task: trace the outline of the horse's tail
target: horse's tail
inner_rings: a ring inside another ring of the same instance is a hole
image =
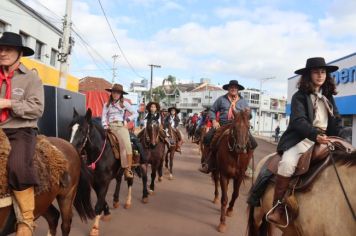
[[[87,222],[88,219],[93,219],[96,215],[92,205],[91,198],[91,178],[92,178],[91,174],[86,166],[83,160],[81,160],[81,167],[79,183],[77,189],[76,198],[75,196],[74,202],[74,206],[78,213],[82,221]]]
[[[266,220],[264,215],[262,218],[262,222],[260,226],[258,227],[255,223],[254,215],[254,211],[255,207],[251,205],[249,205],[248,209],[249,213],[248,215],[247,234],[249,236],[266,236],[271,235],[270,226],[269,228],[269,224]]]

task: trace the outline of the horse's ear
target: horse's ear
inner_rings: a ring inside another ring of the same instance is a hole
[[[87,120],[89,122],[91,120],[92,116],[92,112],[90,108],[89,107],[85,115],[86,122]]]
[[[80,116],[79,115],[76,109],[75,108],[74,106],[73,109],[73,118]]]

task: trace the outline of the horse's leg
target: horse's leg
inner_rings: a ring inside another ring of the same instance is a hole
[[[142,176],[143,189],[143,193],[142,202],[144,203],[148,203],[148,198],[147,181],[147,164],[141,164],[141,168]]]
[[[242,181],[242,177],[236,177],[238,178],[234,178],[233,185],[233,191],[231,199],[226,214],[229,217],[233,216],[232,215],[234,204],[239,195],[239,189]]]
[[[57,199],[58,205],[61,213],[62,223],[61,225],[62,235],[65,236],[69,235],[71,227],[72,219],[73,216],[72,209],[73,204],[76,192],[75,194],[75,192],[73,188],[70,193],[64,196],[58,196]]]
[[[173,180],[173,160],[175,153],[175,151],[172,151],[169,156],[169,172],[170,172],[169,176],[169,180]]]
[[[228,196],[227,193],[229,181],[228,178],[223,175],[220,174],[221,196],[221,210],[220,223],[218,227],[218,231],[223,233],[224,232],[226,231],[226,217],[225,212],[226,214],[226,208],[228,200]]]
[[[154,184],[156,176],[157,168],[155,165],[152,165],[151,168],[152,169],[151,172],[152,170],[151,175],[151,182],[149,191],[151,195],[152,194],[153,194],[155,186],[155,182]]]
[[[213,202],[214,204],[218,204],[219,202],[219,175],[217,171],[213,171],[212,174],[213,179],[214,183],[215,190],[214,193],[214,198]]]
[[[48,223],[49,227],[49,231],[47,235],[48,236],[52,236],[56,235],[56,229],[58,225],[58,221],[60,216],[60,212],[51,204],[46,211],[42,216],[45,218]]]
[[[161,178],[162,181],[163,171],[163,157],[160,161],[160,165],[159,163],[157,171],[159,178]]]
[[[104,214],[101,218],[101,220],[105,221],[107,222],[111,220],[111,215],[109,206],[107,202],[105,200],[105,202],[103,210]]]
[[[124,207],[126,209],[127,209],[131,208],[132,192],[133,178],[131,178],[127,179],[127,181],[128,191],[126,201]]]
[[[169,147],[164,157],[165,172],[165,174],[168,174],[169,173],[168,166],[168,161],[169,163],[168,157],[171,151]],[[159,181],[161,181],[161,178],[159,178]]]
[[[115,179],[116,179],[116,184],[115,191],[113,197],[113,207],[115,208],[119,208],[119,196],[121,184],[122,179],[124,171],[122,168],[120,168],[117,175]]]

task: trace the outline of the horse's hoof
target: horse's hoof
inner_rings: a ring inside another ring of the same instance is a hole
[[[231,209],[232,210],[228,209],[226,212],[226,216],[231,217],[233,214],[233,210]]]
[[[164,172],[167,176],[169,173],[169,169],[167,168],[166,167]]]
[[[99,236],[99,230],[98,226],[93,226],[89,234],[89,236]]]
[[[149,195],[154,195],[154,191],[150,189],[148,191]]]
[[[173,180],[174,179],[172,174],[170,174],[168,179],[171,180]]]
[[[148,202],[148,197],[144,197],[143,199],[142,197],[142,203],[147,204]]]
[[[120,207],[120,203],[115,201],[113,204],[113,207],[116,209]]]
[[[216,196],[212,202],[215,204],[218,204],[219,202],[218,196],[217,198]]]
[[[111,221],[112,216],[111,215],[110,213],[109,215],[105,215],[101,216],[101,220],[105,222],[107,222]]]
[[[224,233],[226,232],[226,224],[220,223],[217,230],[219,231],[217,232]]]
[[[160,176],[158,179],[159,182],[162,182],[163,178],[163,177]]]
[[[131,207],[131,203],[125,203],[124,208],[125,209],[130,209]]]

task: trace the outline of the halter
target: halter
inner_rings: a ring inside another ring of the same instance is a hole
[[[242,150],[242,153],[247,153],[247,144],[246,144],[242,146],[241,147],[238,143],[237,145],[237,139],[235,137],[234,133],[234,129],[231,129],[229,133],[231,138],[232,138],[233,142],[231,145],[230,140],[229,138],[227,143],[228,145],[228,147],[230,152],[236,151],[237,153],[240,150]]]

